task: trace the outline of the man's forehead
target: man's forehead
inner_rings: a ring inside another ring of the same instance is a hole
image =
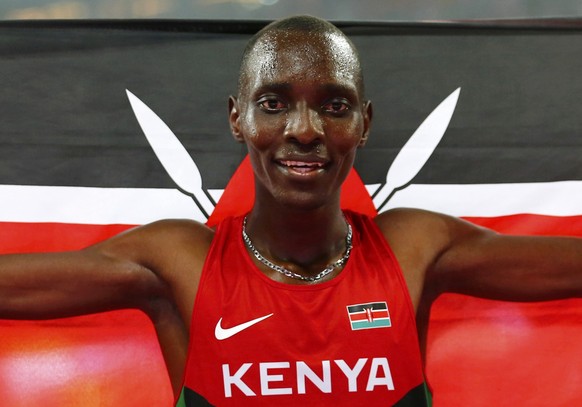
[[[341,33],[328,32],[324,33],[303,31],[275,31],[264,35],[255,45],[247,61],[246,73],[250,82],[265,80],[269,81],[284,73],[290,76],[297,75],[307,75],[306,80],[311,75],[317,75],[324,71],[339,80],[357,82],[359,75],[359,63],[357,55],[348,40]]]
[[[325,32],[296,30],[294,31],[277,30],[265,34],[258,40],[253,48],[253,54],[259,55],[264,53],[267,56],[271,56],[273,52],[280,53],[289,49],[293,49],[320,53],[326,55],[332,55],[341,58],[351,59],[354,63],[357,59],[351,44],[344,35],[338,32]]]

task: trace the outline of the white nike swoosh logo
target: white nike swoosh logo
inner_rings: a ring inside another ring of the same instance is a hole
[[[220,318],[216,325],[215,330],[215,336],[217,340],[223,340],[229,338],[250,327],[260,322],[273,315],[273,313],[266,315],[246,322],[235,326],[230,328],[225,329],[221,327],[222,318]]]

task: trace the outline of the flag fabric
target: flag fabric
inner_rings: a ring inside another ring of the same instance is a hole
[[[0,23],[0,65],[2,130],[0,136],[0,253],[79,249],[135,226],[162,218],[179,217],[208,221],[202,203],[205,199],[216,206],[210,222],[252,205],[252,180],[244,147],[232,141],[227,123],[226,98],[236,91],[238,63],[246,40],[264,23],[196,21],[32,21]],[[400,206],[412,206],[451,214],[504,233],[582,236],[582,103],[581,19],[512,22],[396,24],[372,23],[338,23],[360,50],[365,73],[367,97],[373,100],[375,113],[369,145],[360,150],[349,186],[342,191],[342,204],[370,213]],[[426,356],[426,373],[436,406],[524,406],[577,405],[581,400],[582,352],[577,345],[582,334],[582,301],[577,299],[526,304],[477,299],[459,295],[442,295],[432,306],[427,333],[422,333]],[[172,404],[171,388],[152,326],[143,314],[130,310],[49,321],[0,321],[0,399],[3,405],[163,406]],[[455,113],[442,140],[411,182],[399,186],[378,209],[370,204],[385,186],[389,169],[410,136],[439,103],[460,86],[461,90]],[[202,188],[190,194],[174,183],[143,134],[127,98],[128,89],[158,115],[177,136],[200,172]],[[376,304],[361,313],[365,325],[390,315]],[[348,310],[347,318],[356,323],[357,317]]]

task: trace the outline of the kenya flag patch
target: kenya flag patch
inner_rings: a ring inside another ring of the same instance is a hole
[[[391,321],[388,307],[386,302],[370,302],[372,303],[359,304],[347,306],[347,310],[352,330],[357,330],[388,327],[391,327]]]

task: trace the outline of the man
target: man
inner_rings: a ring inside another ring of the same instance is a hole
[[[139,308],[149,315],[154,325],[177,398],[183,389],[182,405],[382,405],[415,406],[425,404],[421,360],[414,320],[416,312],[445,290],[490,298],[530,301],[579,296],[582,289],[582,242],[575,239],[502,236],[454,218],[420,210],[402,209],[385,212],[373,220],[339,210],[340,187],[353,164],[357,149],[365,145],[370,131],[372,104],[365,100],[362,73],[356,50],[347,38],[331,24],[311,17],[296,17],[274,23],[257,34],[248,44],[241,66],[238,95],[229,99],[229,120],[234,138],[247,146],[255,174],[255,205],[247,217],[227,220],[213,230],[192,221],[168,220],[143,226],[78,252],[5,256],[0,259],[0,318],[53,318],[121,308]]]

